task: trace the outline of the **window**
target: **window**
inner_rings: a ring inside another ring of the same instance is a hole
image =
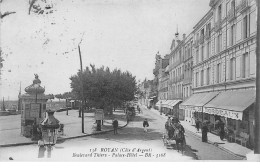
[[[231,10],[234,15],[235,15],[235,0],[233,0],[231,3]]]
[[[208,42],[206,46],[206,52],[205,59],[209,58],[209,54],[210,52],[209,47],[209,43],[211,42]]]
[[[201,61],[205,60],[204,59],[204,45],[202,45],[201,50]]]
[[[222,6],[220,4],[218,7],[218,21],[221,22],[222,12]]]
[[[196,52],[196,64],[200,63],[199,62],[199,49],[197,49]]]
[[[247,53],[243,54],[242,59],[242,69],[241,67],[242,73],[241,71],[242,78],[246,78],[249,77],[250,72],[249,61],[249,55],[250,54]]]
[[[249,33],[248,32],[248,18],[246,15],[243,19],[243,37],[244,39],[247,38]]]
[[[230,44],[231,46],[235,44],[235,25],[232,25],[231,27],[230,40]]]
[[[236,61],[235,63],[235,58],[231,58],[230,61],[230,80],[234,80],[236,78],[235,75],[235,71],[236,65],[235,67]]]
[[[201,86],[205,85],[204,84],[204,70],[202,70],[201,73]]]
[[[201,32],[201,38],[204,38],[204,29],[202,29]]]
[[[221,63],[220,63],[216,65],[218,66],[217,67],[216,72],[217,70],[216,75],[216,83],[220,83],[221,79]]]
[[[211,35],[211,23],[208,23],[207,28],[209,38]]]
[[[209,85],[210,83],[210,67],[208,67],[206,73],[206,85]]]
[[[217,53],[219,53],[222,49],[222,36],[220,33],[217,39]]]
[[[199,72],[196,72],[196,87],[200,86],[199,85]]]

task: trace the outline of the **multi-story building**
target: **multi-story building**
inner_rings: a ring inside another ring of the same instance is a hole
[[[183,67],[183,71],[184,76],[183,83],[183,100],[185,100],[191,96],[192,92],[192,78],[193,56],[193,51],[192,53],[193,47],[193,32],[192,32],[185,38],[184,45],[184,50]],[[189,122],[193,124],[195,123],[194,119],[191,117],[192,115],[190,111],[186,111],[184,115],[185,115],[185,121]]]
[[[175,101],[168,102],[169,107],[171,110],[172,115],[176,116],[180,119],[184,119],[183,111],[179,109],[179,104],[182,100],[183,96],[183,89],[184,69],[184,56],[185,40],[186,36],[184,33],[183,38],[183,40],[179,40],[178,37],[178,33],[176,33],[176,40],[172,41],[170,57],[169,66],[169,99]]]
[[[157,80],[158,82],[158,101],[156,104],[156,105],[159,109],[162,112],[167,113],[166,109],[167,110],[165,102],[167,101],[168,97],[168,85],[169,75],[167,70],[165,69],[168,67],[169,63],[169,55],[165,55],[162,59],[161,57],[158,52],[157,54],[156,54],[156,58],[155,69],[153,70],[155,77],[154,82],[155,84]]]
[[[214,133],[215,125],[217,120],[224,122],[229,132],[230,137],[238,137],[249,138],[246,146],[253,146],[254,132],[254,114],[255,92],[256,61],[256,2],[252,0],[211,0],[210,3],[211,8],[203,18],[195,25],[193,35],[194,42],[193,53],[193,81],[192,85],[194,94],[180,105],[187,112],[192,112],[191,118],[197,118],[202,121],[206,120],[210,122],[210,130]]]
[[[151,105],[151,101],[154,100],[150,98],[152,95],[153,81],[151,80],[146,80],[146,79],[138,86],[140,91],[139,103],[148,107]]]

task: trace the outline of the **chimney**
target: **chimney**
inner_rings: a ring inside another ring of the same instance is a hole
[[[186,34],[184,32],[183,37],[183,41],[186,37]]]

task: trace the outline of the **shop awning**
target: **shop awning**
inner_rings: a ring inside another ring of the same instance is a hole
[[[167,100],[162,103],[162,107],[164,107],[168,108],[168,104],[172,101],[171,100]]]
[[[204,106],[204,111],[205,113],[217,115],[238,120],[242,120],[243,112],[246,109],[255,102],[255,97],[256,91],[252,89],[253,90],[230,91],[222,92],[211,101]]]
[[[156,107],[157,105],[158,107],[163,104],[165,104],[163,103],[167,100],[160,100],[156,103]]]
[[[171,100],[168,104],[168,108],[173,109],[174,106],[178,104],[178,103],[182,101],[183,100]]]
[[[182,103],[180,104],[179,108],[182,109],[190,109],[198,112],[202,112],[202,106],[204,106],[206,104],[219,94],[219,92],[208,92],[206,93],[200,93],[194,94]]]

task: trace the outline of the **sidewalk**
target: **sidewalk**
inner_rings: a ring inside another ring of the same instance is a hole
[[[66,115],[66,111],[62,112],[57,112],[53,115],[60,121],[60,123],[64,124],[64,135],[60,136],[57,140],[62,140],[71,139],[79,137],[88,136],[94,134],[98,134],[107,132],[113,130],[112,124],[112,120],[109,116],[105,118],[104,122],[101,128],[102,131],[96,131],[96,126],[95,122],[94,113],[85,113],[84,120],[85,118],[84,125],[84,133],[82,133],[81,120],[78,116],[78,110],[69,110],[69,116]],[[32,144],[37,142],[25,137],[20,135],[21,131],[20,125],[21,121],[21,115],[16,115],[14,116],[4,116],[0,117],[0,147],[20,145]],[[125,115],[123,111],[116,111],[113,113],[113,117],[117,118],[119,123],[119,127],[122,127],[126,125]]]
[[[233,142],[224,141],[220,140],[219,136],[215,135],[211,133],[208,133],[208,139],[209,143],[213,144],[222,149],[228,152],[239,156],[245,158],[246,156],[246,154],[254,152],[252,150],[247,148],[243,146]],[[190,131],[190,132],[198,137],[202,137],[201,131],[199,132],[197,132],[196,128],[188,123],[184,121],[181,121],[181,123],[186,130]],[[158,116],[159,116],[165,119],[165,122],[167,119],[167,115],[166,117],[163,113],[161,116],[159,110],[151,109],[152,112],[158,114]]]

